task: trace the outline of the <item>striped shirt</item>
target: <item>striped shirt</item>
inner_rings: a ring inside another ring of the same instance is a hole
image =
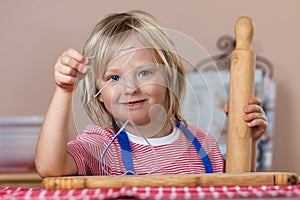
[[[205,168],[199,155],[195,147],[182,131],[174,127],[173,133],[161,138],[147,138],[147,141],[142,137],[138,137],[128,133],[132,154],[135,174],[186,174],[205,173]],[[121,149],[117,139],[116,139],[109,145],[115,135],[114,130],[106,130],[101,127],[92,125],[88,125],[84,130],[82,134],[80,134],[73,140],[68,143],[67,150],[74,159],[78,169],[78,175],[123,175],[126,171],[122,159]],[[223,172],[224,161],[219,149],[216,141],[210,133],[200,128],[192,127],[188,128],[196,137],[211,160],[213,172]]]

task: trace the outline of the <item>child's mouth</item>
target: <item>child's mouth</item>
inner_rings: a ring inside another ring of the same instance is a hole
[[[144,99],[140,100],[132,101],[125,103],[124,104],[131,107],[135,106],[139,106],[143,104],[146,100]]]

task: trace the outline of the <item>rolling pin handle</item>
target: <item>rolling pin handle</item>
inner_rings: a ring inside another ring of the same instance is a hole
[[[236,45],[236,49],[250,49],[251,47],[251,43],[253,39],[254,33],[254,27],[251,18],[243,16],[238,19],[235,26]]]

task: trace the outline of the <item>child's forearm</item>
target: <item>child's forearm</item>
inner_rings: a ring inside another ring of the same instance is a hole
[[[68,167],[67,162],[70,162],[70,159],[67,159],[69,155],[67,155],[66,149],[68,138],[70,112],[72,101],[72,92],[66,92],[57,86],[52,100],[44,121],[40,134],[37,145],[36,154],[36,167],[41,176],[54,176],[65,175],[66,173],[70,173]]]

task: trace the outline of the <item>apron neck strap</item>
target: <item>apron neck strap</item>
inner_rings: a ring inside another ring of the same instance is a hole
[[[125,129],[121,131],[117,137],[119,143],[121,148],[122,161],[126,169],[126,175],[134,175],[134,169],[133,162],[132,151],[128,137],[127,133],[126,133]],[[207,173],[213,173],[213,170],[211,162],[209,157],[206,153],[202,146],[195,136],[181,123],[178,121],[176,121],[176,127],[180,129],[189,139],[197,150],[198,154],[204,165],[206,174]]]

